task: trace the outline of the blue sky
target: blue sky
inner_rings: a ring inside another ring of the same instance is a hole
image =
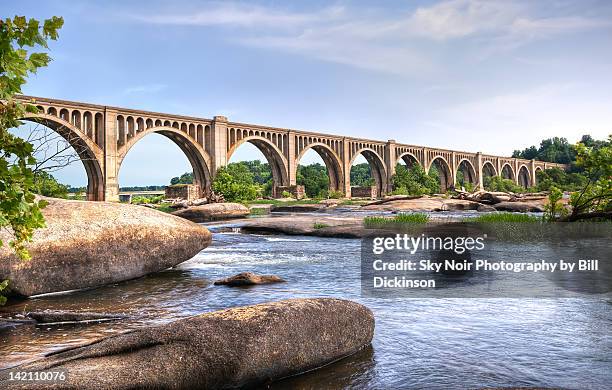
[[[49,46],[54,63],[31,78],[24,90],[27,94],[206,117],[225,115],[237,121],[434,146],[506,155],[552,136],[566,136],[572,143],[587,132],[600,139],[612,132],[612,1],[490,1],[468,0],[432,1],[264,1],[260,2],[130,1],[38,1],[22,0],[2,3],[2,14],[43,18],[58,14],[66,19],[58,41]],[[120,185],[162,184],[190,167],[178,148],[161,136],[150,135],[130,151],[120,173]],[[82,186],[86,180],[83,168],[76,165],[56,174],[63,182]],[[246,146],[237,153],[240,159],[258,158],[257,151]]]

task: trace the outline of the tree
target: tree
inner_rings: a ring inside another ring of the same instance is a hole
[[[45,20],[41,28],[39,21],[21,16],[0,20],[0,151],[2,155],[0,162],[0,228],[10,228],[14,238],[9,244],[21,258],[28,259],[29,255],[24,245],[31,239],[34,230],[44,226],[44,220],[41,211],[46,202],[36,200],[34,194],[34,175],[31,168],[36,162],[33,156],[33,148],[30,143],[10,133],[9,129],[18,127],[23,123],[19,120],[28,112],[38,112],[33,104],[22,104],[14,99],[15,95],[22,93],[22,87],[26,81],[26,77],[50,63],[50,57],[45,53],[38,52],[28,53],[27,48],[47,48],[47,40],[57,40],[58,31],[63,24],[63,18],[55,17]]]
[[[184,184],[192,184],[193,182],[193,172],[185,172],[179,177],[174,177],[172,178],[170,183],[171,185]]]
[[[537,189],[540,191],[548,191],[555,187],[561,190],[572,191],[582,188],[586,183],[587,179],[582,173],[572,172],[569,173],[559,168],[553,167],[540,172],[540,170],[536,171],[536,175]]]
[[[612,145],[612,135],[610,135],[606,146],[602,146],[597,149],[578,143],[576,146],[577,165],[583,169],[584,173],[587,178],[587,182],[581,190],[573,193],[570,197],[570,204],[572,207],[572,211],[570,215],[563,220],[572,221],[595,218],[599,218],[612,219]]]
[[[555,137],[541,141],[539,148],[532,146],[521,151],[517,150],[513,153],[512,157],[527,159],[535,159],[543,161],[567,164],[571,163],[575,159],[574,147],[570,144],[566,138]]]
[[[489,191],[500,192],[522,193],[525,192],[525,188],[516,184],[513,180],[507,179],[497,176],[489,176],[484,178],[483,183],[484,188]]]
[[[68,196],[69,186],[59,183],[52,175],[45,171],[39,171],[34,173],[34,186],[33,191],[38,194],[45,196],[57,198],[67,198]]]
[[[259,192],[259,187],[254,184],[252,175],[246,166],[239,164],[229,164],[228,166],[219,168],[212,184],[212,189],[217,193],[223,194],[224,198],[231,202],[243,202],[256,199]]]
[[[318,163],[314,163],[306,166],[298,165],[296,180],[297,184],[303,185],[307,196],[311,198],[320,198],[327,197],[329,188],[329,176],[326,167]]]
[[[369,163],[362,163],[360,164],[356,164],[351,167],[350,174],[350,179],[351,185],[356,186],[362,186],[360,187],[370,186],[374,184],[374,179],[372,178],[371,171]]]
[[[440,190],[440,186],[437,171],[427,174],[421,166],[417,164],[409,168],[408,168],[401,164],[396,164],[396,173],[392,176],[392,182],[395,194],[418,195],[438,193]]]

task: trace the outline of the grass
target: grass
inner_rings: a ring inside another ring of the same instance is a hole
[[[407,226],[417,224],[423,224],[429,222],[429,217],[427,214],[417,213],[403,214],[399,214],[393,217],[388,217],[370,216],[364,218],[364,226],[367,228],[383,228],[387,227],[391,228],[396,227]]]
[[[504,213],[489,213],[470,218],[463,219],[463,222],[489,223],[493,222],[504,223],[529,223],[540,222],[543,220],[539,217],[535,216],[526,214],[518,213],[511,213],[508,212]]]
[[[321,229],[329,227],[329,225],[323,223],[315,222],[313,226],[314,229]]]

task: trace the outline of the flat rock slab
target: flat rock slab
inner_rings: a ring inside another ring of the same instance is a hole
[[[362,304],[340,299],[319,298],[315,299],[293,299],[208,313],[157,326],[108,337],[88,345],[53,353],[42,359],[0,372],[0,388],[72,389],[77,388],[116,389],[154,388],[191,389],[198,388],[221,389],[258,385],[314,369],[356,353],[371,343],[375,324],[372,312]],[[45,382],[33,384],[9,382],[9,371],[44,370],[68,370],[67,381],[50,384]]]
[[[330,205],[317,203],[315,204],[307,204],[285,205],[274,205],[271,210],[273,212],[290,212],[294,213],[305,212],[313,212],[324,211],[331,207],[335,207],[335,205]]]
[[[26,245],[32,258],[28,261],[19,260],[6,244],[0,248],[0,280],[9,279],[9,287],[12,294],[26,296],[38,294],[94,287],[136,278],[174,266],[191,258],[211,243],[211,234],[206,228],[180,218],[155,210],[134,205],[104,202],[92,202],[46,198],[49,203],[43,210],[47,227],[35,231],[32,242]],[[5,243],[12,239],[8,232],[2,231],[0,237]]]
[[[172,212],[173,215],[198,223],[228,219],[243,218],[250,214],[250,209],[240,203],[214,203],[197,206],[194,206]]]
[[[384,201],[384,203],[376,202],[362,207],[362,210],[381,211],[419,211],[426,212],[449,211],[455,211],[476,210],[480,203],[471,201],[438,197],[420,197],[422,198],[403,199]]]
[[[245,221],[241,227],[241,231],[248,233],[299,235],[342,238],[359,238],[374,235],[381,232],[370,229],[366,229],[363,225],[363,217],[337,217],[310,215],[296,215],[268,218],[258,218]]]
[[[519,212],[543,212],[544,210],[543,206],[539,203],[525,202],[501,202],[492,206],[498,211]]]
[[[286,282],[285,280],[275,275],[260,275],[249,272],[243,272],[227,278],[216,280],[213,285],[226,285],[231,287],[238,286],[243,286],[256,285],[278,283]]]

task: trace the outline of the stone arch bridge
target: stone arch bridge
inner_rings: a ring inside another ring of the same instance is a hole
[[[532,160],[528,160],[397,143],[393,140],[381,141],[232,122],[222,115],[207,119],[38,97],[20,96],[20,100],[35,105],[39,111],[22,119],[40,123],[56,131],[72,145],[82,160],[88,177],[87,196],[89,200],[117,201],[119,194],[118,174],[122,163],[129,150],[147,134],[158,133],[172,140],[186,155],[193,168],[195,182],[206,194],[210,189],[211,181],[219,167],[225,166],[238,147],[246,142],[253,144],[264,154],[271,168],[275,194],[281,193],[278,189],[296,184],[297,167],[301,157],[311,148],[318,153],[326,164],[330,180],[330,189],[351,196],[350,167],[360,153],[368,161],[379,195],[392,191],[391,178],[399,161],[410,166],[417,163],[427,170],[434,165],[438,169],[442,190],[457,184],[457,172],[463,172],[464,178],[478,188],[482,188],[484,176],[501,176],[525,187],[536,185],[536,171],[554,167],[565,169],[565,165]]]

